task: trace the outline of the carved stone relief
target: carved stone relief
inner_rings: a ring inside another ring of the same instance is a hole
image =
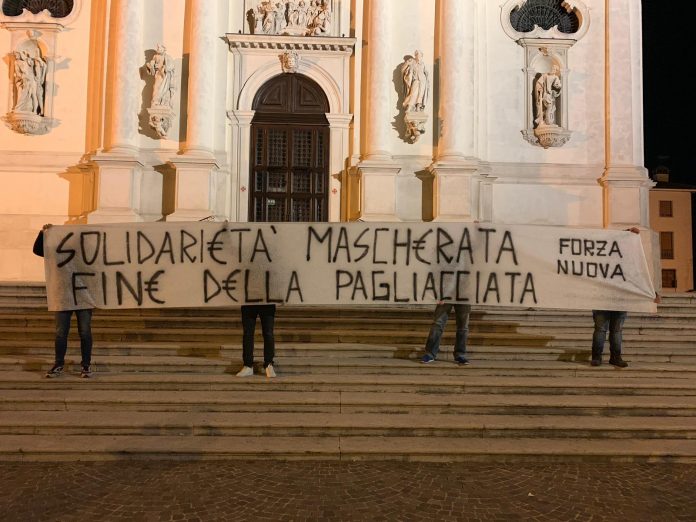
[[[425,126],[429,116],[424,112],[430,89],[429,74],[424,62],[422,52],[416,49],[413,57],[408,56],[400,67],[401,76],[403,84],[403,98],[402,107],[404,111],[404,121],[409,143],[414,143],[418,140],[421,134],[425,133]]]
[[[281,66],[284,73],[295,73],[297,70],[299,65],[300,57],[297,52],[293,50],[294,51],[287,51],[280,55]]]
[[[563,146],[570,138],[571,132],[568,128],[568,108],[571,98],[567,88],[568,64],[568,51],[589,29],[589,10],[580,0],[509,0],[501,7],[501,21],[504,32],[525,49],[525,98],[526,102],[525,127],[521,132],[525,140],[532,144],[546,148]]]
[[[329,0],[261,0],[254,8],[247,10],[247,18],[251,34],[309,36],[327,36],[331,34],[332,26],[332,17],[331,4]]]
[[[158,44],[155,53],[150,61],[146,63],[146,69],[148,74],[154,78],[152,93],[152,100],[150,108],[148,108],[149,120],[149,124],[155,131],[160,138],[165,138],[171,126],[172,121],[176,114],[173,110],[173,97],[175,89],[174,77],[175,73],[175,68],[173,58],[166,53],[166,47],[162,44]]]

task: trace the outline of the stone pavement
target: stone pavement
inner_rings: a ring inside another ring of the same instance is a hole
[[[71,521],[76,520],[127,521],[331,520],[412,520],[416,521],[477,520],[513,521],[530,520],[582,520],[653,521],[696,520],[696,466],[672,464],[588,463],[536,464],[409,463],[403,462],[284,462],[274,461],[224,462],[121,461],[88,463],[0,463],[0,521]]]

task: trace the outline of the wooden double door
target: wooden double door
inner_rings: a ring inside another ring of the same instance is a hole
[[[329,125],[325,115],[328,110],[328,103],[325,95],[319,86],[309,78],[295,74],[285,74],[272,79],[259,90],[254,102],[255,115],[252,121],[251,136],[251,155],[249,220],[257,222],[317,222],[328,221],[329,158]]]

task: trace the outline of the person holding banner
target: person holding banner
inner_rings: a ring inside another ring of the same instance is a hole
[[[622,359],[621,353],[622,345],[622,329],[627,315],[627,311],[607,310],[593,310],[594,331],[593,336],[592,345],[591,366],[600,366],[602,363],[602,354],[608,330],[609,332],[610,356],[609,364],[621,368],[626,368],[629,364]],[[639,235],[640,231],[636,226],[625,230]],[[658,302],[659,298],[655,297],[655,302]]]
[[[46,378],[53,378],[60,377],[63,373],[67,348],[70,325],[73,310],[55,312],[55,361],[53,366],[46,374]],[[80,375],[83,379],[92,377],[91,366],[92,338],[91,327],[92,309],[74,310],[77,319],[81,353],[81,370]],[[33,254],[44,258],[44,231],[51,227],[51,224],[46,224],[38,234],[33,247]]]
[[[264,343],[264,365],[265,373],[268,378],[272,378],[276,377],[273,364],[275,350],[274,339],[274,322],[276,307],[273,303],[263,305],[243,305],[241,308],[241,314],[243,330],[243,368],[237,373],[237,377],[247,377],[253,375],[254,347],[254,335],[257,315],[260,319]]]
[[[454,348],[454,361],[460,365],[468,365],[469,361],[466,357],[466,344],[468,336],[468,328],[471,305],[457,304],[439,302],[436,306],[432,324],[425,347],[425,353],[421,359],[422,363],[427,364],[435,362],[439,351],[441,337],[448,319],[450,311],[454,308],[456,321],[456,336]]]
[[[602,355],[608,327],[609,332],[610,354],[609,364],[621,368],[628,367],[628,363],[622,359],[621,353],[622,339],[622,328],[628,312],[623,311],[601,310],[593,310],[594,329],[592,345],[592,351],[591,366],[600,366],[602,362]]]

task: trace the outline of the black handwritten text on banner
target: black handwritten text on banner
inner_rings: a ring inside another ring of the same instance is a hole
[[[630,232],[549,227],[448,223],[379,224],[349,223],[277,224],[227,223],[144,223],[50,227],[45,238],[46,268],[49,309],[231,306],[254,303],[303,304],[431,304],[441,301],[478,305],[654,311],[654,293],[639,236]]]

